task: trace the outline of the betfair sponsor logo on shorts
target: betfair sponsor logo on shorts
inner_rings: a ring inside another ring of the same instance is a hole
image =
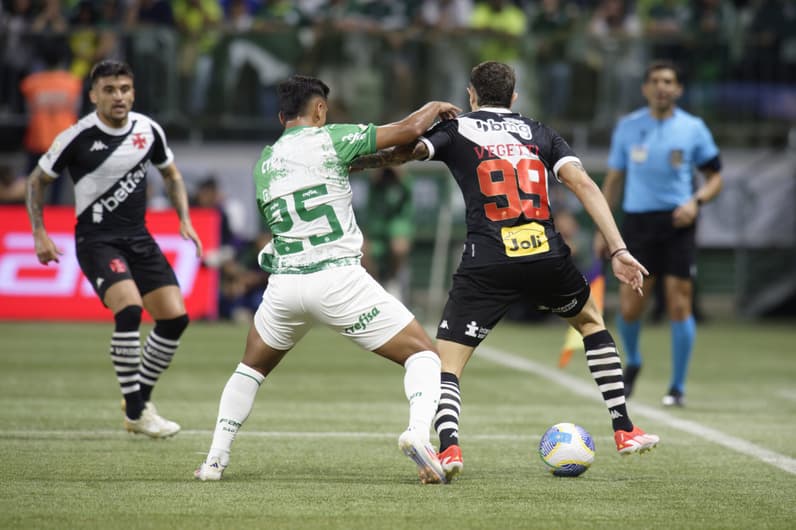
[[[370,322],[374,320],[380,313],[379,309],[375,307],[373,309],[364,313],[360,315],[356,323],[344,329],[344,332],[350,334],[365,330],[368,326]]]

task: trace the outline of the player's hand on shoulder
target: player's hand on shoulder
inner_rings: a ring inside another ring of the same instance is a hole
[[[438,101],[437,104],[439,105],[438,116],[441,120],[447,120],[456,118],[458,114],[462,113],[462,109],[455,105],[449,102],[442,101]]]

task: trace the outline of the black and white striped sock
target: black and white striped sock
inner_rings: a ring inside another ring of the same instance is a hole
[[[127,306],[113,316],[116,324],[110,345],[110,354],[121,391],[125,400],[125,412],[128,418],[134,420],[139,418],[145,404],[140,395],[139,372],[141,350],[139,328],[141,320],[142,308],[138,306]]]
[[[583,340],[589,369],[601,393],[612,420],[613,430],[631,431],[633,426],[627,411],[624,390],[624,380],[621,363],[614,340],[608,330],[603,330],[583,338]]]
[[[458,445],[459,418],[461,410],[461,398],[458,379],[456,375],[452,373],[444,372],[441,375],[441,391],[438,408],[434,421],[435,429],[439,437],[440,443],[439,451],[442,452],[452,445]]]
[[[161,374],[168,368],[179,345],[179,338],[189,323],[188,315],[183,315],[174,319],[162,320],[157,320],[155,326],[149,334],[143,349],[140,371],[141,395],[145,402],[150,400],[152,390]]]

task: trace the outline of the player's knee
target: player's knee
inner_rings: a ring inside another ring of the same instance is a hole
[[[113,315],[116,325],[116,329],[120,331],[130,331],[137,330],[140,326],[142,318],[142,307],[135,305],[128,305]]]
[[[172,319],[162,319],[156,320],[156,329],[158,334],[166,338],[175,339],[179,338],[188,325],[190,320],[187,314],[182,315]]]

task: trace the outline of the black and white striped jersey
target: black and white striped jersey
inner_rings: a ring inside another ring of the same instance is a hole
[[[58,135],[47,153],[40,158],[39,165],[44,172],[53,177],[67,170],[74,184],[77,223],[76,236],[101,233],[120,235],[139,232],[145,228],[145,214],[147,199],[146,186],[146,175],[150,162],[160,169],[172,164],[173,154],[167,144],[163,129],[154,121],[141,113],[129,112],[127,125],[117,129],[104,124],[96,113],[92,112]]]
[[[482,108],[438,124],[420,138],[427,146],[430,159],[442,161],[447,165],[462,192],[466,208],[467,242],[462,265],[476,267],[509,262],[539,260],[569,254],[569,249],[555,229],[550,209],[548,191],[548,173],[557,174],[560,167],[569,162],[577,162],[578,158],[564,139],[554,130],[535,120],[529,119],[504,108]]]

